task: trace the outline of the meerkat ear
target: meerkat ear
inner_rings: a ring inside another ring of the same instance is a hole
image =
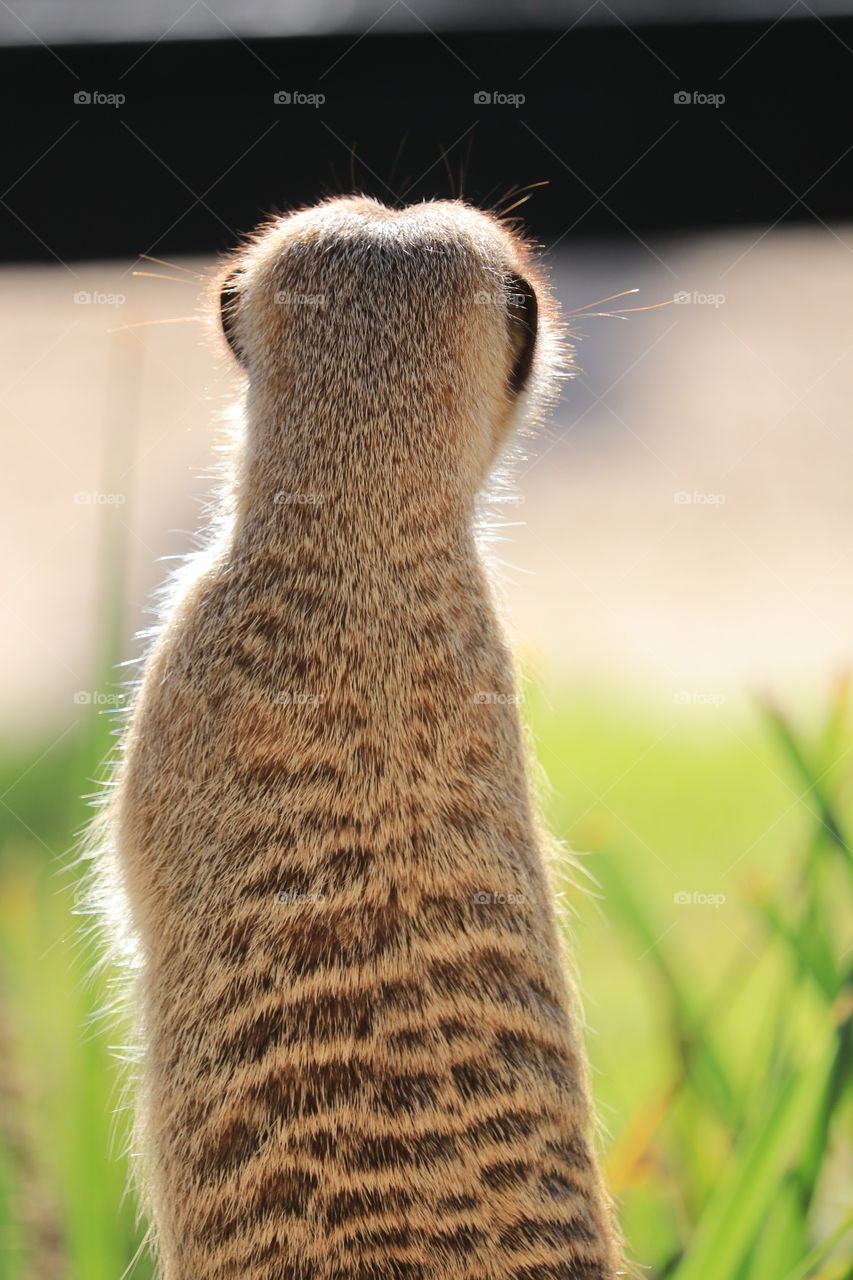
[[[532,366],[538,329],[538,304],[535,292],[530,284],[523,277],[510,273],[507,278],[509,327],[513,353],[513,365],[509,381],[510,388],[514,395],[520,394],[526,386]]]
[[[230,272],[222,283],[220,291],[220,316],[223,333],[235,358],[242,366],[245,362],[243,355],[238,345],[236,335],[236,319],[239,306],[239,291],[236,284],[241,271],[237,268]]]

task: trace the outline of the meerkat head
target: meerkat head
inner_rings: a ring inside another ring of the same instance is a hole
[[[264,448],[295,452],[303,458],[322,458],[327,474],[337,467],[375,493],[383,490],[382,478],[404,489],[438,474],[447,488],[473,496],[478,491],[517,421],[552,388],[558,347],[552,305],[542,275],[523,239],[493,217],[456,201],[428,202],[394,210],[366,197],[339,198],[275,220],[260,229],[229,262],[218,283],[222,330],[248,381],[248,429],[266,432]]]

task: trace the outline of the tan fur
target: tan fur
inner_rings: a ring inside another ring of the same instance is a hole
[[[605,1280],[620,1266],[615,1228],[589,1142],[586,1074],[525,767],[511,662],[473,533],[477,500],[525,405],[548,390],[555,329],[544,283],[521,239],[492,217],[452,201],[391,210],[364,198],[333,200],[269,224],[228,266],[226,330],[246,370],[245,417],[229,500],[210,546],[182,576],[146,665],[109,808],[118,870],[140,956],[139,1008],[144,1042],[142,1116],[151,1209],[164,1280]],[[523,397],[509,387],[527,337],[510,297],[515,276],[532,283],[541,312],[533,375]]]

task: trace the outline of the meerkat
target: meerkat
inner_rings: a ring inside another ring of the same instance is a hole
[[[477,540],[478,499],[528,408],[548,398],[560,342],[554,306],[532,248],[501,220],[453,200],[392,209],[365,197],[333,199],[267,223],[228,260],[218,284],[222,329],[246,384],[228,491],[207,546],[181,574],[145,664],[108,807],[114,866],[137,956],[141,1035],[140,1140],[156,1250],[164,1280],[596,1280],[621,1275],[622,1248],[589,1133],[591,1109],[577,1007],[564,961],[540,826],[531,797],[512,663]]]

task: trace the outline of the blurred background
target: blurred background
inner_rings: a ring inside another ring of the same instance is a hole
[[[847,675],[853,638],[853,468],[853,3],[501,0],[311,0],[154,0],[144,7],[96,0],[0,0],[0,87],[6,121],[0,189],[0,354],[4,415],[0,818],[0,1279],[116,1280],[152,1274],[127,1182],[128,1125],[113,982],[76,908],[75,842],[128,694],[117,664],[138,655],[166,558],[187,552],[204,513],[218,424],[237,388],[206,319],[206,287],[217,257],[267,214],[356,188],[391,203],[457,195],[514,210],[542,246],[577,341],[577,369],[552,420],[524,442],[515,500],[501,504],[498,556],[507,616],[525,671],[524,708],[553,830],[582,856],[558,886],[583,983],[605,1159],[638,1273],[659,1280],[851,1280],[851,1104],[851,729]],[[588,314],[655,306],[620,317]]]

